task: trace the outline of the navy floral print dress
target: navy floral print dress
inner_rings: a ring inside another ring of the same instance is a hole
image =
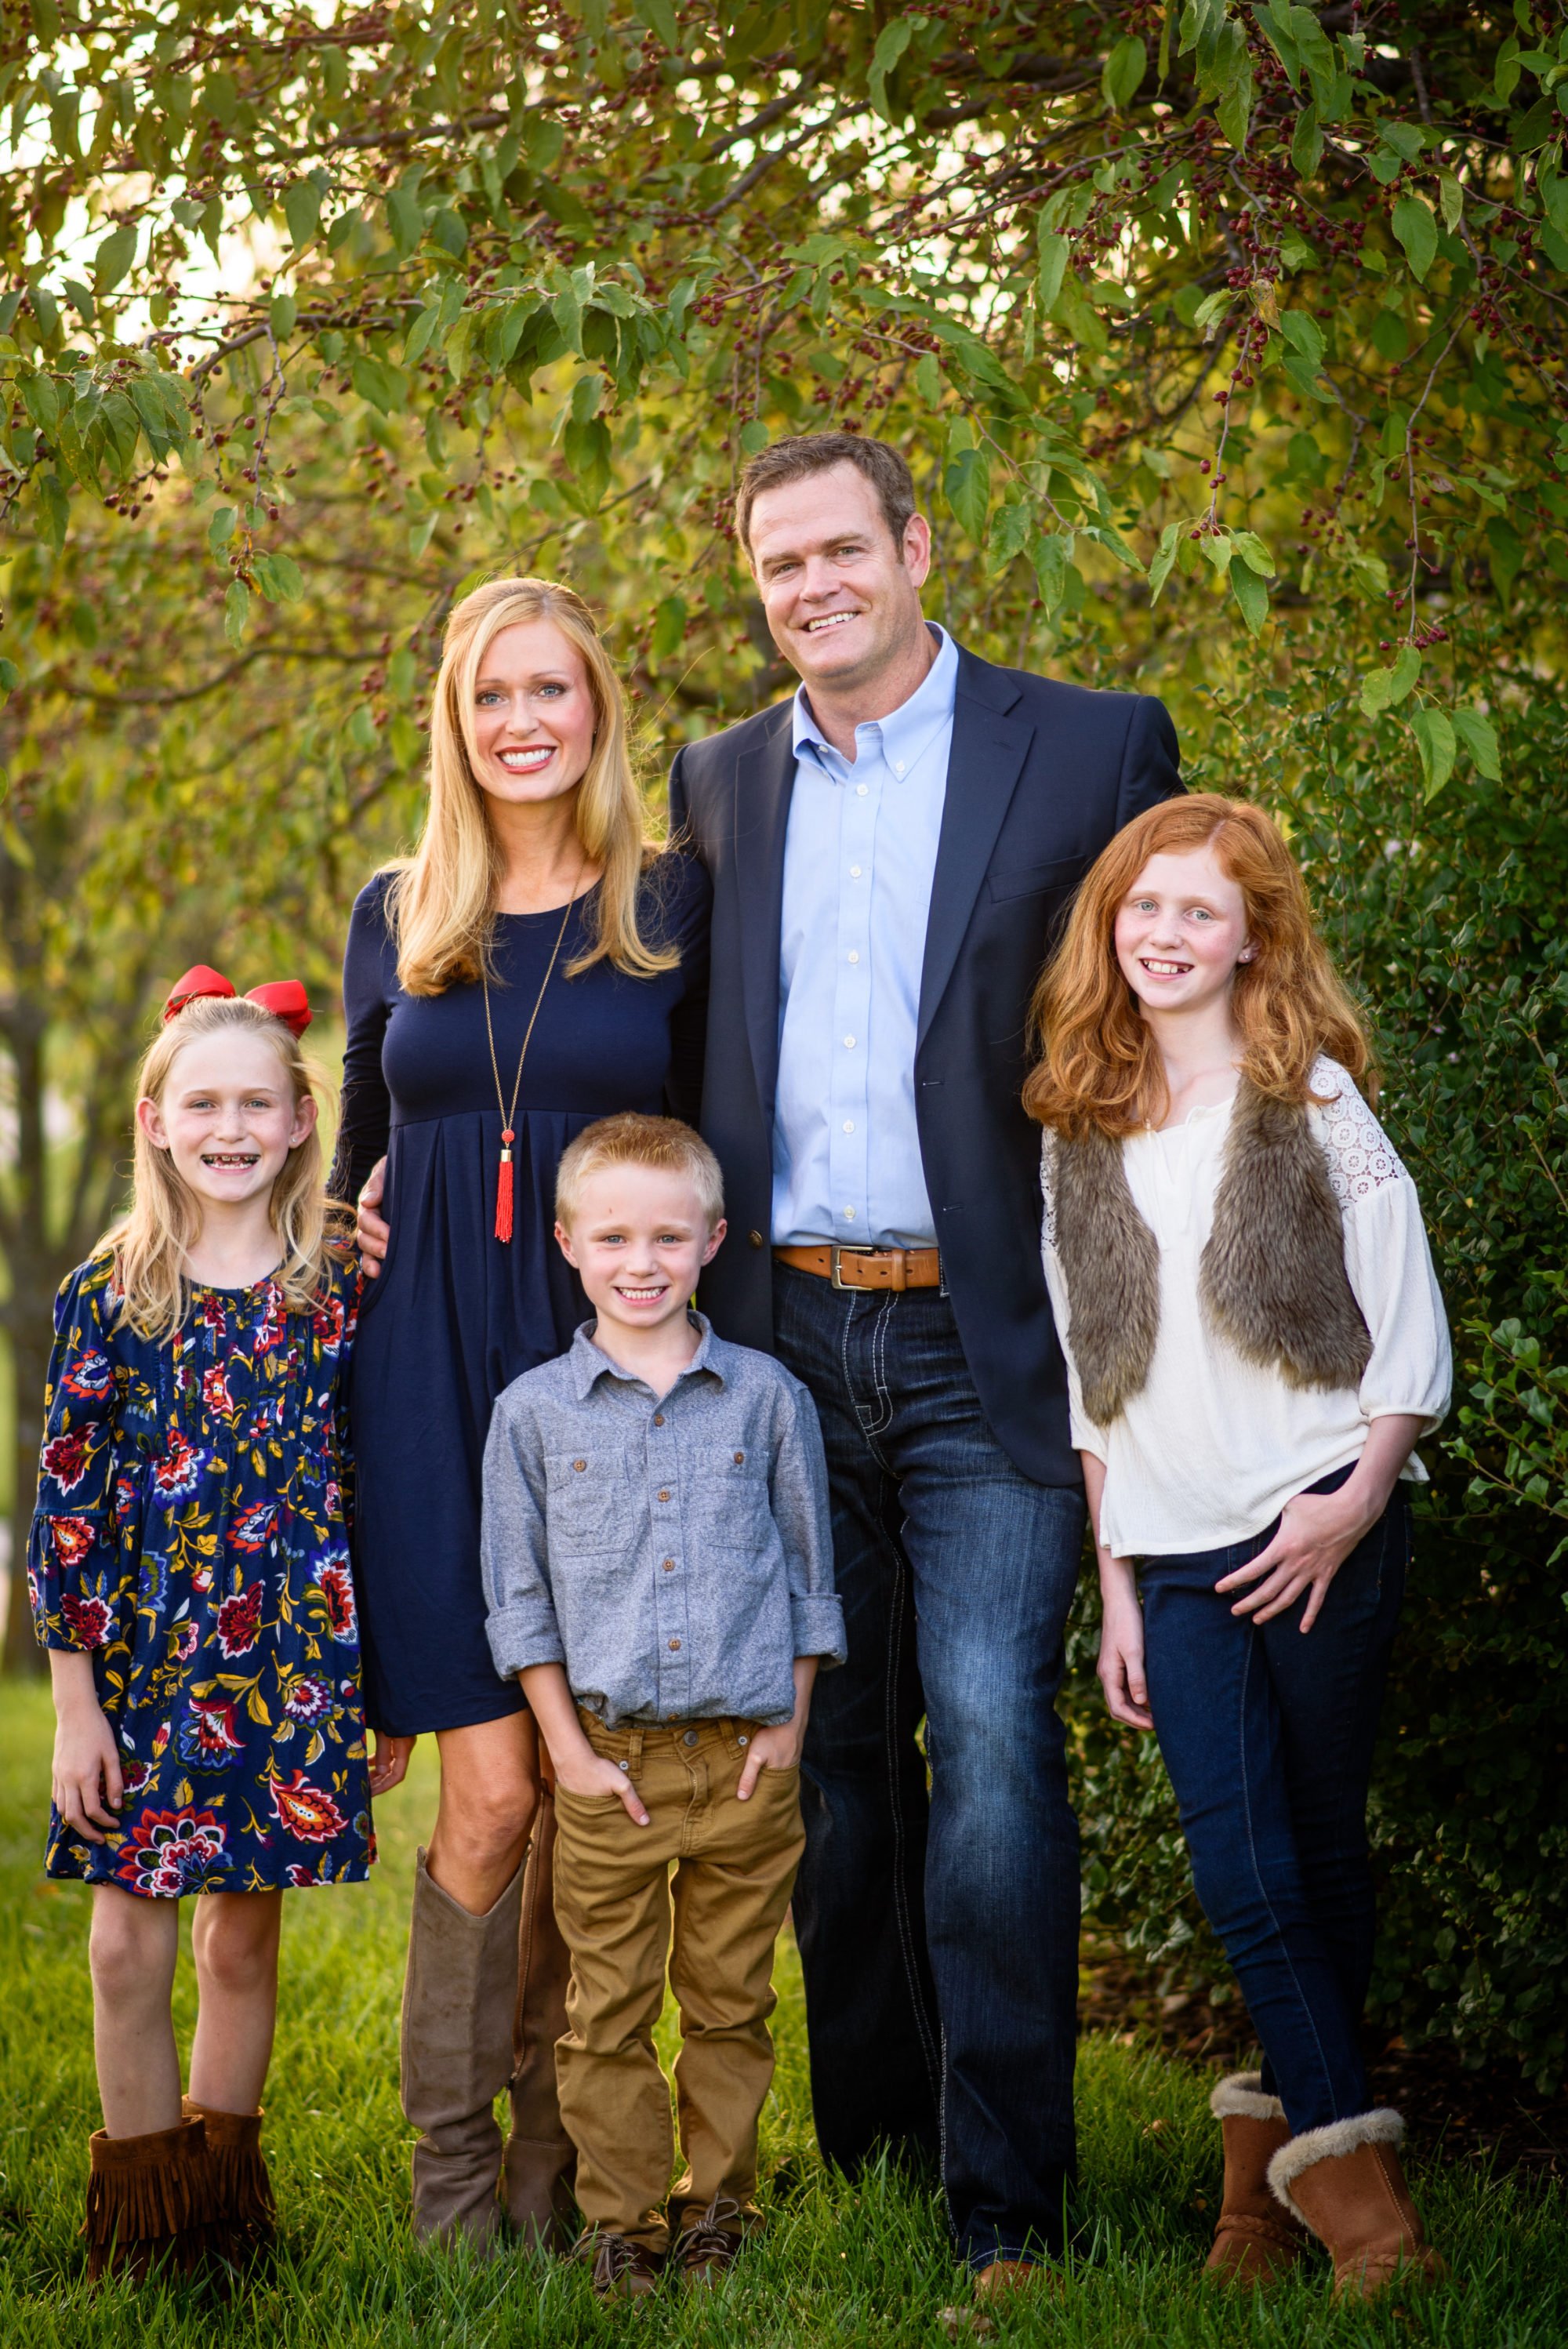
[[[161,1343],[119,1327],[112,1255],[105,1252],[71,1275],[59,1293],[28,1574],[36,1631],[45,1647],[89,1652],[99,1701],[119,1743],[126,1790],[119,1831],[88,1845],[52,1813],[45,1866],[51,1876],[108,1882],[146,1897],[271,1889],[363,1879],[373,1857],[356,1601],[348,1560],[339,1398],[357,1309],[358,1275],[332,1263],[315,1311],[290,1311],[273,1278],[239,1290],[194,1286],[181,1328]]]

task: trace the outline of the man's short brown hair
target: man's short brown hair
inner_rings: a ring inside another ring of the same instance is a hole
[[[566,1146],[559,1164],[555,1197],[556,1218],[569,1230],[580,1208],[581,1186],[587,1176],[611,1166],[631,1164],[683,1175],[695,1185],[710,1233],[724,1216],[723,1181],[718,1163],[710,1147],[693,1128],[674,1118],[624,1112],[595,1122]]]
[[[885,442],[844,431],[789,436],[751,456],[741,474],[736,502],[736,531],[743,552],[750,561],[750,515],[757,497],[765,492],[848,462],[872,484],[895,546],[902,549],[905,527],[917,510],[913,483],[908,465],[897,450]]]

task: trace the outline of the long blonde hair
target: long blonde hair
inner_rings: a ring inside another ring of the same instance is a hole
[[[1112,839],[1081,884],[1064,935],[1036,988],[1030,1025],[1041,1056],[1024,1085],[1023,1103],[1031,1117],[1073,1137],[1094,1128],[1110,1136],[1127,1135],[1164,1116],[1167,1095],[1161,1053],[1118,963],[1113,936],[1118,911],[1150,856],[1212,848],[1222,870],[1241,889],[1255,957],[1236,970],[1232,1010],[1244,1043],[1241,1071],[1266,1096],[1298,1107],[1310,1098],[1310,1071],[1320,1053],[1333,1057],[1358,1082],[1367,1077],[1370,1057],[1365,1027],[1316,931],[1302,874],[1279,828],[1260,808],[1216,794],[1191,794],[1147,809]]]
[[[397,943],[397,978],[406,994],[436,995],[455,982],[473,982],[488,970],[501,861],[474,771],[473,697],[480,663],[491,638],[507,626],[549,620],[583,656],[595,715],[594,745],[576,793],[575,821],[584,861],[601,867],[592,944],[566,968],[572,978],[605,957],[632,977],[649,978],[676,967],[679,954],[643,935],[638,903],[642,875],[660,844],[646,835],[644,804],[634,771],[623,689],[585,601],[566,585],[528,577],[495,579],[479,587],[456,607],[448,621],[431,712],[428,810],[416,854],[392,865],[387,908]]]
[[[129,1323],[141,1335],[160,1340],[171,1336],[183,1320],[190,1299],[183,1257],[201,1234],[201,1208],[166,1151],[153,1143],[138,1119],[135,1129],[132,1201],[129,1211],[99,1241],[97,1251],[114,1250],[115,1284],[123,1299],[117,1324]],[[308,1310],[321,1299],[328,1254],[345,1254],[344,1211],[326,1199],[319,1132],[315,1126],[293,1149],[274,1181],[269,1203],[270,1220],[283,1246],[283,1259],[275,1276],[290,1310]],[[136,1094],[161,1105],[177,1056],[191,1041],[226,1030],[259,1036],[275,1050],[296,1102],[307,1095],[321,1102],[332,1090],[321,1071],[304,1056],[294,1035],[278,1018],[248,999],[199,998],[165,1024],[142,1057]]]

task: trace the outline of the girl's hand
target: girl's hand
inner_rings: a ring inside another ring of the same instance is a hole
[[[356,1201],[356,1239],[363,1270],[367,1279],[378,1278],[388,1245],[390,1233],[388,1223],[377,1213],[384,1193],[386,1157],[377,1160],[361,1189]]]
[[[1354,1489],[1354,1479],[1334,1494],[1301,1494],[1284,1506],[1274,1538],[1256,1558],[1218,1582],[1214,1588],[1222,1594],[1252,1581],[1259,1585],[1232,1608],[1233,1616],[1251,1616],[1261,1625],[1292,1608],[1305,1592],[1310,1594],[1299,1628],[1304,1634],[1312,1629],[1339,1567],[1381,1515],[1387,1495],[1368,1511],[1367,1500]]]
[[[100,1845],[106,1840],[103,1831],[117,1832],[124,1792],[120,1762],[114,1734],[96,1698],[72,1702],[59,1711],[52,1763],[52,1797],[57,1812],[75,1835],[90,1844]]]
[[[614,1795],[620,1799],[632,1820],[640,1826],[650,1825],[650,1818],[628,1772],[623,1771],[617,1764],[595,1753],[584,1737],[580,1753],[573,1750],[553,1763],[557,1787],[575,1795],[592,1797]]]
[[[1097,1669],[1109,1710],[1115,1720],[1142,1731],[1155,1726],[1148,1703],[1141,1609],[1131,1571],[1126,1561],[1102,1561],[1102,1628]]]
[[[373,1798],[378,1798],[404,1781],[417,1740],[416,1736],[387,1736],[376,1730],[369,1775],[370,1791]]]

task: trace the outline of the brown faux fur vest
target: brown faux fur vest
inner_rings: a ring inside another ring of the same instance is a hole
[[[1346,1275],[1341,1214],[1306,1110],[1274,1102],[1243,1078],[1235,1098],[1210,1236],[1201,1259],[1200,1299],[1208,1321],[1246,1361],[1277,1370],[1292,1387],[1333,1389],[1357,1386],[1371,1352],[1370,1336]],[[1159,1332],[1160,1244],[1135,1206],[1124,1171],[1121,1141],[1095,1133],[1078,1140],[1057,1137],[1055,1187],[1056,1243],[1069,1296],[1069,1342],[1088,1416],[1102,1425],[1113,1421],[1147,1381]]]

